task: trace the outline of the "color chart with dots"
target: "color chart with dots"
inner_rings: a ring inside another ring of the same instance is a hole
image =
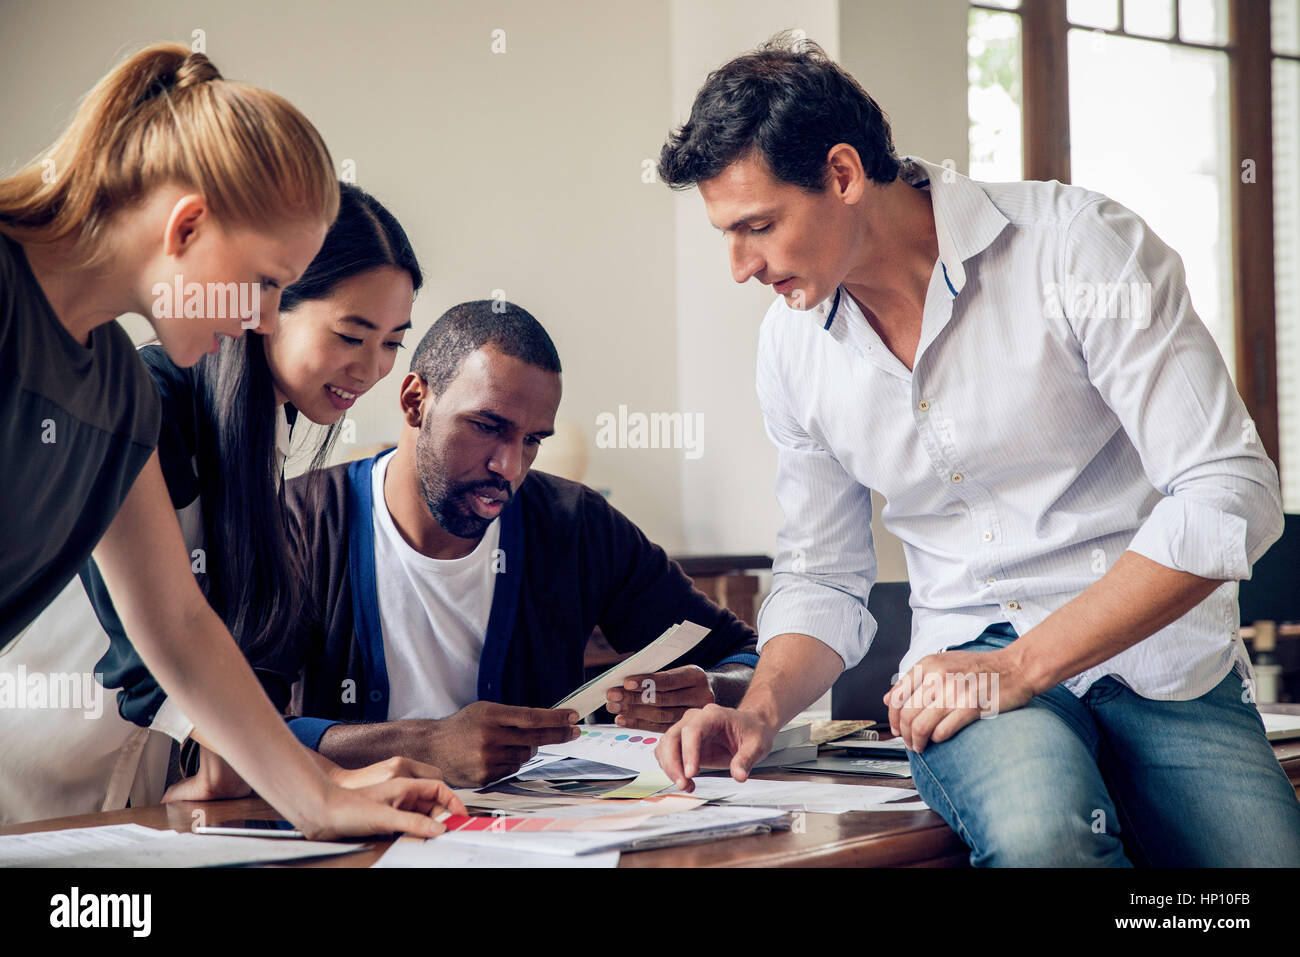
[[[579,725],[580,736],[571,742],[544,746],[538,752],[582,758],[639,772],[658,769],[659,765],[654,756],[654,750],[661,737],[658,733],[611,725]]]

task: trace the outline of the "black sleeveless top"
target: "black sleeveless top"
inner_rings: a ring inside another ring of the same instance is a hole
[[[114,321],[94,328],[85,347],[77,342],[58,319],[30,269],[20,244],[0,233],[0,650],[7,646],[83,568],[157,444],[161,405],[155,385],[125,330]]]

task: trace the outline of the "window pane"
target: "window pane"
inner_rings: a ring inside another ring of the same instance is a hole
[[[1212,334],[1231,373],[1234,355],[1230,228],[1230,176],[1235,175],[1228,147],[1227,54],[1071,29],[1068,39],[1072,182],[1105,194],[1135,211],[1183,260],[1193,307]]]
[[[1295,0],[1273,0],[1271,21],[1272,44],[1274,52],[1291,55],[1300,55],[1300,3]]]
[[[1227,43],[1227,21],[1226,0],[1180,0],[1180,33],[1181,39],[1192,42],[1222,44]]]
[[[1067,18],[1071,24],[1092,28],[1115,29],[1119,28],[1118,0],[1067,0]]]
[[[1275,60],[1273,64],[1274,202],[1274,232],[1280,463],[1285,511],[1300,512],[1300,62]]]
[[[1126,0],[1124,7],[1125,27],[1126,32],[1148,36],[1166,38],[1172,37],[1174,32],[1174,13],[1172,0]]]
[[[968,110],[970,125],[970,177],[984,181],[1013,181],[1022,179],[1021,122],[1021,90],[1022,80],[1020,19],[1018,15],[971,9],[968,36]]]

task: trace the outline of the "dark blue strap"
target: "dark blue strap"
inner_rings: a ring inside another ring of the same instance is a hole
[[[522,508],[520,496],[516,493],[499,518],[501,525],[498,547],[503,555],[500,563],[493,555],[494,591],[484,647],[480,659],[478,682],[478,696],[480,700],[502,702],[505,664],[513,634],[524,562]]]
[[[841,295],[841,288],[837,287],[832,308],[824,326],[824,330],[829,330],[837,313]]]
[[[349,466],[347,487],[348,509],[349,569],[353,608],[354,625],[364,670],[360,680],[365,693],[361,702],[363,718],[368,721],[387,721],[389,692],[378,601],[374,554],[372,472],[377,456],[354,462]]]
[[[953,286],[949,279],[945,263],[944,265],[941,260],[941,264],[946,284],[947,284],[951,294],[954,298],[957,297],[958,293]]]

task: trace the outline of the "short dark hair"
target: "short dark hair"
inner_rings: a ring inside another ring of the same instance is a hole
[[[498,299],[465,302],[452,307],[437,319],[418,344],[412,357],[410,371],[419,375],[439,397],[457,375],[465,358],[475,351],[489,344],[498,351],[546,371],[557,373],[562,371],[559,356],[550,337],[538,321],[528,312],[515,304]]]
[[[825,189],[828,153],[833,145],[843,142],[856,148],[866,174],[874,182],[887,183],[896,179],[900,170],[888,119],[876,102],[847,71],[830,59],[819,45],[786,32],[777,35],[754,51],[735,58],[710,74],[695,98],[688,121],[672,132],[661,150],[657,171],[659,178],[673,189],[685,189],[718,175],[733,162],[756,150],[763,158],[775,178],[815,193]]]

